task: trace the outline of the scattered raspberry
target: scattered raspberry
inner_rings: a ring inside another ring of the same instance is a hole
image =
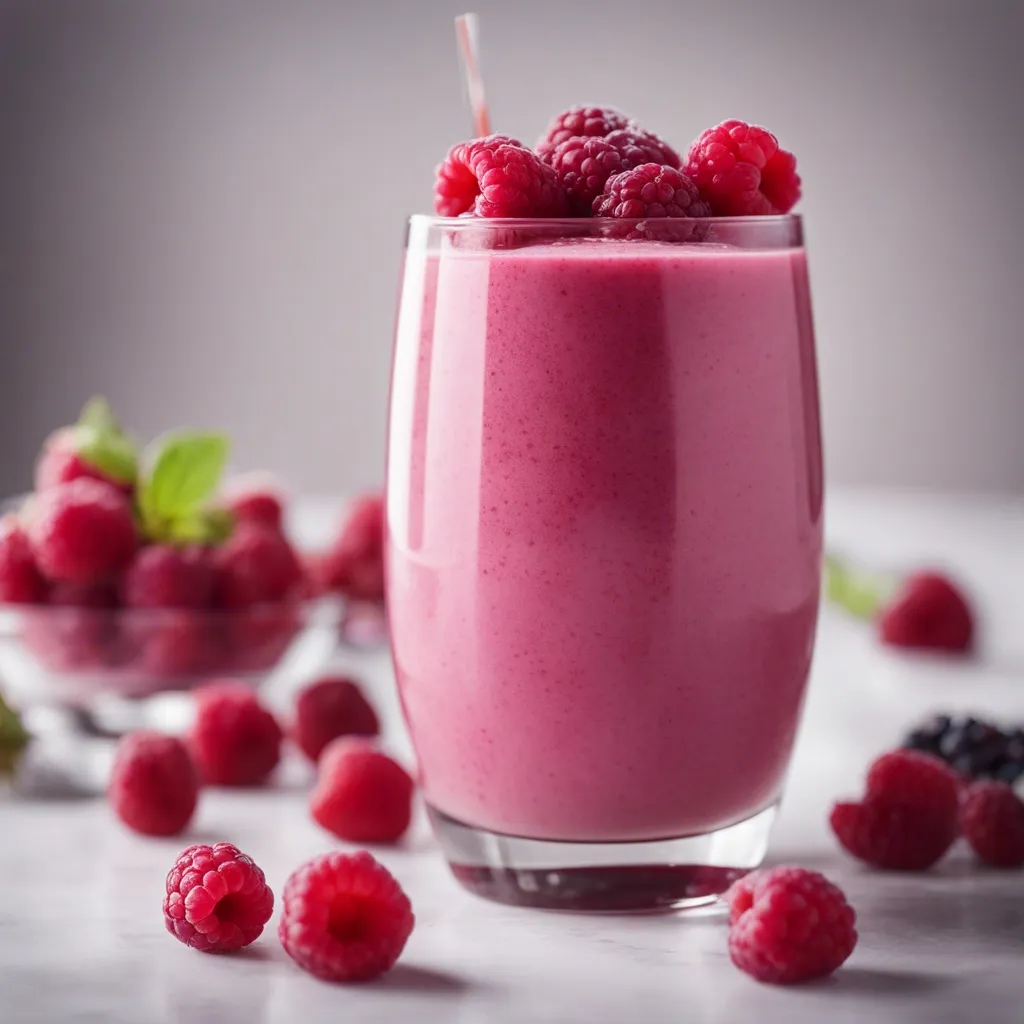
[[[137,608],[204,608],[210,603],[214,583],[213,567],[209,551],[202,547],[178,548],[168,545],[152,545],[140,549],[125,572],[122,583],[122,593],[125,606]]]
[[[776,137],[764,128],[737,120],[728,120],[702,133],[690,148],[684,169],[699,187],[701,195],[710,205],[715,214],[731,216],[779,214],[789,212],[801,195],[801,185],[794,156],[779,147]]]
[[[946,576],[933,572],[919,572],[908,578],[898,595],[881,613],[878,624],[881,640],[888,644],[901,647],[934,649],[955,652],[966,652],[972,647],[973,633],[973,619],[969,604],[959,589]]]
[[[108,483],[127,493],[133,491],[133,481],[116,479],[88,461],[80,453],[78,443],[78,433],[75,427],[65,427],[51,434],[44,444],[36,463],[34,477],[35,489],[38,493],[83,477]]]
[[[940,759],[924,752],[902,749],[897,749],[882,755],[873,762],[866,777],[866,794],[868,799],[883,800],[892,804],[904,804],[932,812],[944,818],[955,817],[960,798],[960,780],[956,772]]]
[[[859,803],[836,803],[830,817],[830,823],[841,844],[854,856],[876,867],[901,870],[925,870],[938,861],[948,850],[958,835],[959,778],[953,770],[938,758],[918,751],[898,750],[886,754],[875,761],[868,772],[865,799]]]
[[[681,166],[681,159],[678,153],[657,136],[631,123],[626,129],[614,131],[605,137],[605,141],[620,153],[626,168],[634,168],[646,163],[654,163],[669,166],[678,170]]]
[[[228,679],[205,684],[196,691],[196,714],[190,738],[192,751],[203,780],[216,785],[235,786],[257,785],[264,782],[279,762],[282,732],[275,718],[260,703],[255,693],[243,684]]]
[[[28,532],[36,562],[43,574],[51,579],[79,583],[88,583],[119,571],[130,561],[135,552],[138,540],[130,504],[124,494],[109,484],[88,478],[81,478],[54,487],[34,497]]]
[[[437,170],[434,191],[435,210],[439,215],[453,217],[469,212],[476,216],[488,218],[507,217],[556,217],[567,213],[566,197],[553,170],[534,153],[515,140],[501,135],[490,135],[453,146]]]
[[[220,606],[227,608],[241,608],[261,604],[279,603],[298,595],[303,583],[303,570],[296,554],[287,540],[280,532],[261,523],[241,522],[229,539],[214,552],[215,579],[215,599]]]
[[[108,790],[109,801],[118,817],[133,830],[147,835],[162,836],[174,835],[184,829],[191,819],[197,803],[199,788],[199,779],[187,747],[180,739],[151,731],[139,731],[125,736],[118,745]]]
[[[36,565],[28,538],[23,528],[14,516],[0,517],[0,603],[21,604],[41,604],[46,598],[46,585]]]
[[[249,521],[258,522],[278,530],[283,529],[284,507],[284,497],[279,489],[263,477],[254,476],[250,478],[244,477],[236,480],[230,489],[225,504],[238,521]]]
[[[602,138],[574,136],[559,144],[551,154],[549,160],[567,197],[571,212],[578,216],[589,216],[593,202],[601,193],[608,178],[628,168],[620,151]]]
[[[382,496],[374,494],[358,498],[346,512],[338,535],[326,559],[325,571],[329,586],[354,599],[372,601],[382,600],[384,595],[384,504]]]
[[[574,106],[556,116],[549,125],[544,135],[535,147],[537,154],[546,161],[558,146],[570,138],[577,136],[602,138],[617,130],[624,129],[631,124],[630,119],[624,114],[613,108]]]
[[[228,952],[248,946],[260,936],[273,911],[274,897],[262,871],[251,858],[231,844],[222,842],[214,845],[196,844],[183,850],[167,877],[163,909],[166,929],[186,945],[204,952]]]
[[[332,741],[320,755],[317,784],[310,797],[312,817],[324,828],[340,838],[353,842],[396,843],[407,830],[411,820],[412,780],[403,768],[365,740],[345,737]]]
[[[727,895],[730,905],[729,951],[733,964],[760,981],[778,984],[791,984],[823,977],[837,970],[848,958],[856,945],[855,914],[840,890],[819,873],[797,867],[785,866],[753,872],[734,884]]]
[[[943,857],[957,837],[957,828],[941,818],[911,806],[867,800],[861,803],[835,803],[830,816],[830,824],[841,845],[854,857],[876,867],[891,870],[921,871],[930,868]]]
[[[700,200],[697,189],[693,182],[679,171],[668,166],[648,162],[628,171],[616,175],[607,181],[604,192],[593,203],[594,216],[636,219],[648,218],[707,216],[707,205]]]
[[[334,851],[309,861],[290,876],[284,889],[278,934],[285,951],[303,969],[327,981],[349,982],[368,980],[384,974],[395,965],[416,923],[410,901],[393,876],[366,851],[350,855]]]
[[[298,695],[296,702],[293,738],[309,759],[316,763],[325,747],[333,740],[346,735],[353,735],[373,737],[379,734],[380,728],[377,715],[356,682],[346,677],[328,676],[305,687]]]
[[[1012,868],[1024,866],[1024,804],[1009,784],[993,781],[981,781],[970,786],[962,801],[960,822],[964,835],[979,859],[987,864],[999,867]]]

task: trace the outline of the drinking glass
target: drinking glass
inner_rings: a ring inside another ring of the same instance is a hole
[[[409,221],[393,364],[387,472],[387,595],[393,659],[432,824],[455,876],[469,889],[500,901],[547,907],[624,911],[714,902],[733,880],[761,863],[787,771],[811,661],[819,596],[823,490],[816,366],[806,259],[799,216],[628,221],[446,219],[417,216]]]

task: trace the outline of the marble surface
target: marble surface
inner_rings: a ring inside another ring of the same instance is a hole
[[[369,985],[343,988],[318,982],[291,965],[270,929],[250,950],[227,958],[200,955],[175,942],[163,929],[160,910],[164,874],[185,841],[231,839],[255,857],[277,890],[298,863],[335,845],[309,818],[305,810],[306,769],[295,760],[286,765],[275,789],[253,792],[206,791],[188,839],[146,840],[121,829],[101,800],[42,801],[0,796],[0,1020],[5,1024],[200,1022],[491,1022],[807,1022],[836,1024],[873,1019],[924,1024],[976,1021],[1004,1024],[1024,1020],[1020,966],[1024,945],[1024,874],[979,870],[960,849],[931,874],[911,876],[870,873],[841,856],[826,829],[826,811],[837,795],[855,791],[867,759],[896,740],[906,722],[941,705],[1024,721],[1024,601],[1024,501],[1011,499],[954,498],[854,492],[830,500],[829,534],[834,548],[881,567],[938,561],[954,569],[975,592],[986,627],[979,656],[968,663],[897,655],[878,648],[864,628],[825,610],[805,719],[770,859],[820,868],[842,885],[858,912],[861,942],[845,969],[826,982],[791,990],[762,987],[733,968],[726,954],[724,925],[719,917],[562,915],[490,905],[465,893],[451,880],[422,819],[404,847],[379,854],[410,893],[419,921],[401,963],[385,980]],[[339,663],[364,677],[385,710],[391,747],[407,753],[384,654],[341,654]],[[283,689],[268,696],[282,706],[289,697]]]

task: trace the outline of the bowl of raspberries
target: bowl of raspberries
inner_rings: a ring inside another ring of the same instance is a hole
[[[222,482],[229,452],[228,438],[215,432],[180,430],[161,436],[143,449],[124,431],[104,399],[92,399],[76,424],[56,430],[46,441],[36,463],[32,493],[6,503],[0,513],[0,673],[23,702],[44,701],[80,706],[101,695],[135,698],[191,688],[219,675],[256,682],[278,668],[290,653],[301,649],[331,656],[351,606],[379,605],[383,595],[381,500],[364,499],[351,508],[331,549],[315,555],[300,551],[286,532],[284,494],[257,478]]]

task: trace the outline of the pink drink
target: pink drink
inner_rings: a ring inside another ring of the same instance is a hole
[[[427,801],[434,810],[475,828],[534,839],[599,842],[644,841],[707,833],[749,818],[777,801],[788,762],[811,658],[819,589],[822,485],[815,363],[805,256],[796,219],[764,218],[793,233],[787,244],[759,247],[590,238],[490,250],[449,242],[409,247],[395,359],[388,481],[388,594],[394,658]]]

